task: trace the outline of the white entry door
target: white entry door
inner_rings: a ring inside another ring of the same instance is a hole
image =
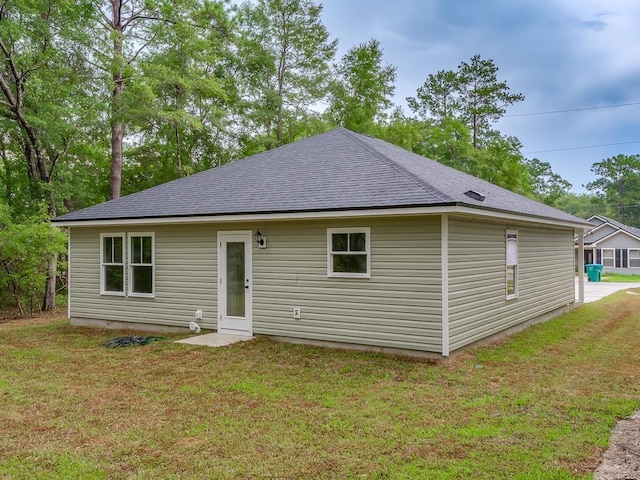
[[[219,312],[218,332],[223,333],[252,336],[252,231],[218,232],[218,308]]]

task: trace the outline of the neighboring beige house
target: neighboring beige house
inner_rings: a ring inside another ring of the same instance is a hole
[[[574,237],[590,226],[580,219],[376,139],[341,128],[150,189],[56,218],[57,225],[69,227],[69,314],[72,324],[142,328],[159,327],[185,327],[195,319],[202,328],[243,335],[265,335],[282,340],[417,354],[434,353],[443,356],[477,341],[554,316],[580,302],[574,294]]]
[[[640,274],[640,229],[625,225],[608,217],[600,215],[594,215],[586,220],[593,226],[584,236],[584,264],[594,263],[603,265],[603,273]],[[576,262],[578,258],[578,239],[576,239]]]

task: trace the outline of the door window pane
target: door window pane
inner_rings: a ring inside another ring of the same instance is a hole
[[[226,271],[227,279],[226,292],[227,296],[226,301],[226,315],[236,317],[245,317],[245,246],[244,242],[227,242],[226,247]]]

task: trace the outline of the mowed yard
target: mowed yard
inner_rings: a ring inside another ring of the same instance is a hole
[[[351,479],[471,478],[478,479],[560,479],[589,478],[606,446],[614,423],[640,407],[640,296],[621,292],[598,302],[582,306],[569,314],[487,346],[478,347],[447,360],[434,361],[276,343],[263,338],[218,349],[170,343],[186,335],[169,335],[165,341],[140,347],[106,349],[102,343],[125,332],[70,327],[62,315],[0,323],[0,479],[73,478],[206,479]]]

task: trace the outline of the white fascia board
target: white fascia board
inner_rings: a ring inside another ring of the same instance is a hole
[[[53,222],[53,224],[62,227],[92,227],[138,225],[196,224],[207,223],[224,223],[258,221],[279,221],[347,218],[357,218],[424,215],[456,214],[497,219],[563,227],[585,230],[589,228],[588,224],[502,212],[485,209],[480,209],[454,205],[455,206],[384,208],[356,210],[322,211],[316,212],[262,213],[254,214],[169,217],[129,219],[70,221]]]

